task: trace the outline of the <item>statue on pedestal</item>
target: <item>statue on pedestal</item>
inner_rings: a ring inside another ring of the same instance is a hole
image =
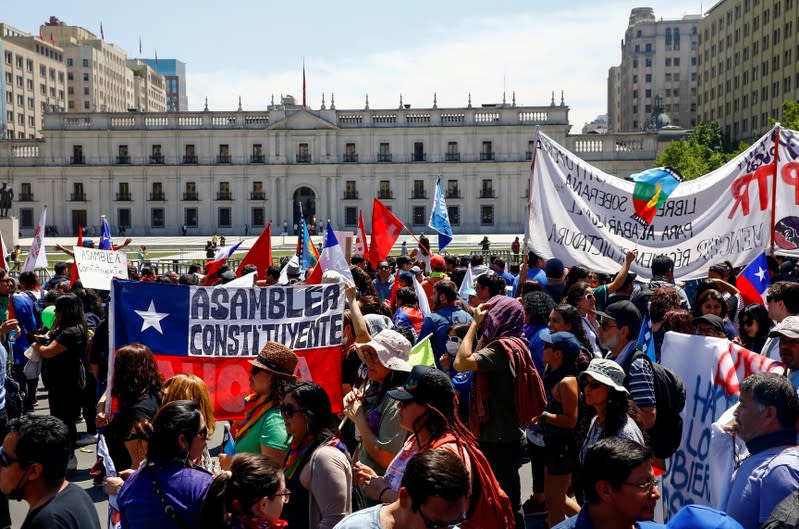
[[[8,187],[6,183],[3,183],[0,187],[0,217],[9,217],[9,210],[11,209],[14,196],[13,189]]]

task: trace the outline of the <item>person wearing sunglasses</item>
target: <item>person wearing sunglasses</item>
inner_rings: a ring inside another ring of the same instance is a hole
[[[596,313],[596,297],[589,283],[581,281],[571,286],[567,292],[565,297],[566,303],[574,306],[578,311],[581,317],[583,327],[586,336],[591,346],[591,351],[594,357],[597,358],[602,356],[602,351],[598,342],[598,329],[599,325]]]
[[[290,449],[283,465],[287,487],[292,491],[292,502],[284,507],[283,516],[291,529],[330,529],[352,510],[352,490],[353,480],[350,458],[337,427],[338,420],[333,413],[329,397],[322,387],[312,382],[301,382],[289,388],[282,399],[280,409],[285,425],[286,431],[291,437]]]
[[[191,373],[187,374],[179,373],[165,382],[164,387],[163,404],[178,400],[191,400],[198,404],[208,429],[208,438],[212,436],[215,430],[216,422],[207,385],[201,378]],[[213,473],[215,467],[207,446],[200,458],[192,463]]]
[[[739,334],[742,345],[747,349],[754,352],[760,353],[768,337],[769,333],[773,326],[773,322],[768,316],[768,311],[762,304],[753,303],[746,306],[741,312],[738,317],[739,329]]]
[[[586,453],[590,447],[601,439],[612,437],[617,437],[629,439],[644,446],[645,442],[641,429],[634,419],[637,415],[637,407],[629,398],[629,391],[623,386],[625,373],[615,361],[607,359],[593,359],[587,369],[579,375],[579,382],[582,389],[582,397],[586,406],[592,409],[595,414],[590,421],[586,438],[579,453],[579,463],[584,463]]]
[[[211,474],[192,463],[202,456],[208,435],[208,429],[198,404],[193,401],[179,400],[164,405],[155,416],[145,459],[140,467],[124,484],[118,498],[122,527],[129,529],[191,529],[200,527],[200,512],[202,503],[212,479]]]
[[[407,529],[453,529],[463,524],[466,516],[467,502],[470,492],[470,483],[468,471],[459,457],[446,450],[426,450],[415,455],[408,462],[401,480],[398,496],[395,501],[387,505],[381,504],[358,511],[348,516],[336,525],[334,529],[381,529],[387,527]]]
[[[288,437],[278,406],[281,398],[292,381],[296,379],[294,372],[299,359],[290,348],[269,340],[255,358],[249,361],[251,368],[249,382],[252,393],[245,398],[244,418],[231,423],[231,432],[235,445],[235,453],[260,453],[268,456],[278,463],[282,463],[289,448]],[[229,464],[228,457],[220,453],[220,464],[224,470]]]
[[[556,525],[553,529],[602,528],[628,528],[637,527],[636,522],[653,520],[657,502],[661,495],[659,489],[659,480],[655,477],[652,465],[653,453],[650,449],[630,440],[616,437],[610,437],[599,441],[590,447],[585,455],[584,490],[586,501],[578,514]]]
[[[239,454],[233,457],[229,471],[222,472],[215,477],[203,502],[201,514],[201,529],[285,529],[289,524],[280,517],[285,504],[289,503],[292,493],[286,486],[285,478],[280,466],[266,456],[259,454]]]
[[[100,529],[99,519],[91,498],[81,487],[66,480],[66,468],[69,455],[67,426],[61,420],[54,417],[29,414],[12,420],[8,423],[8,432],[0,449],[0,491],[11,499],[28,503],[31,508],[21,526],[32,529],[58,527],[65,529]]]

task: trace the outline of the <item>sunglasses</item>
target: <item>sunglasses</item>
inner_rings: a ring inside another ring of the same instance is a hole
[[[595,299],[595,295],[592,293],[588,293],[583,296],[583,299],[589,300],[593,300]]]
[[[388,266],[379,266],[378,269],[387,270],[391,268]]]
[[[599,323],[600,328],[605,329],[616,327],[618,327],[618,325],[612,321],[608,320],[604,320]]]
[[[745,321],[741,321],[741,325],[744,326],[750,326],[754,324],[754,320],[747,320]]]
[[[604,386],[604,384],[600,382],[595,380],[591,380],[591,381],[584,382],[584,387],[589,387],[593,389],[597,389],[603,386]]]
[[[16,457],[12,456],[5,452],[1,446],[0,449],[0,467],[6,468],[14,463],[18,463],[21,465],[29,465],[33,463],[33,462],[22,461],[22,460]]]
[[[457,336],[448,336],[448,341],[451,342],[459,344],[462,342],[461,338]]]
[[[279,409],[284,418],[288,418],[289,419],[293,417],[297,413],[305,413],[307,410],[303,408],[291,408],[293,407],[282,405]]]
[[[209,433],[207,426],[205,426],[198,431],[196,436],[201,439],[206,440],[208,439]]]
[[[261,372],[265,372],[265,370],[256,366],[252,366],[250,372],[250,374],[254,376]]]

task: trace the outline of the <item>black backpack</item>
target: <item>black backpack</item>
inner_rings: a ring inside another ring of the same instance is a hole
[[[681,378],[673,371],[651,360],[644,352],[637,350],[623,368],[625,373],[629,373],[630,366],[637,358],[641,357],[649,364],[653,374],[654,391],[656,402],[656,418],[655,425],[648,430],[649,438],[649,443],[656,457],[664,459],[671,456],[680,446],[682,439],[683,421],[680,414],[684,409],[686,401],[686,390]],[[627,383],[627,378],[625,378],[625,386]]]
[[[23,397],[19,383],[9,375],[7,373],[4,383],[5,393],[5,407],[8,419],[14,419],[20,417],[23,412]]]
[[[777,504],[764,524],[760,529],[799,529],[799,491],[795,491]]]

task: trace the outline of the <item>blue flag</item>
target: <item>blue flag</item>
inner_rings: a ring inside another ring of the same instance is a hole
[[[106,218],[102,216],[102,223],[100,239],[99,243],[98,248],[102,250],[111,250],[112,248],[111,232],[110,227]]]
[[[646,315],[642,322],[639,334],[636,343],[636,349],[646,353],[653,363],[656,361],[656,357],[653,332],[649,315]]]
[[[438,232],[438,241],[439,251],[443,250],[452,240],[453,233],[449,218],[446,204],[440,178],[437,180],[433,207],[429,223],[429,227]]]

